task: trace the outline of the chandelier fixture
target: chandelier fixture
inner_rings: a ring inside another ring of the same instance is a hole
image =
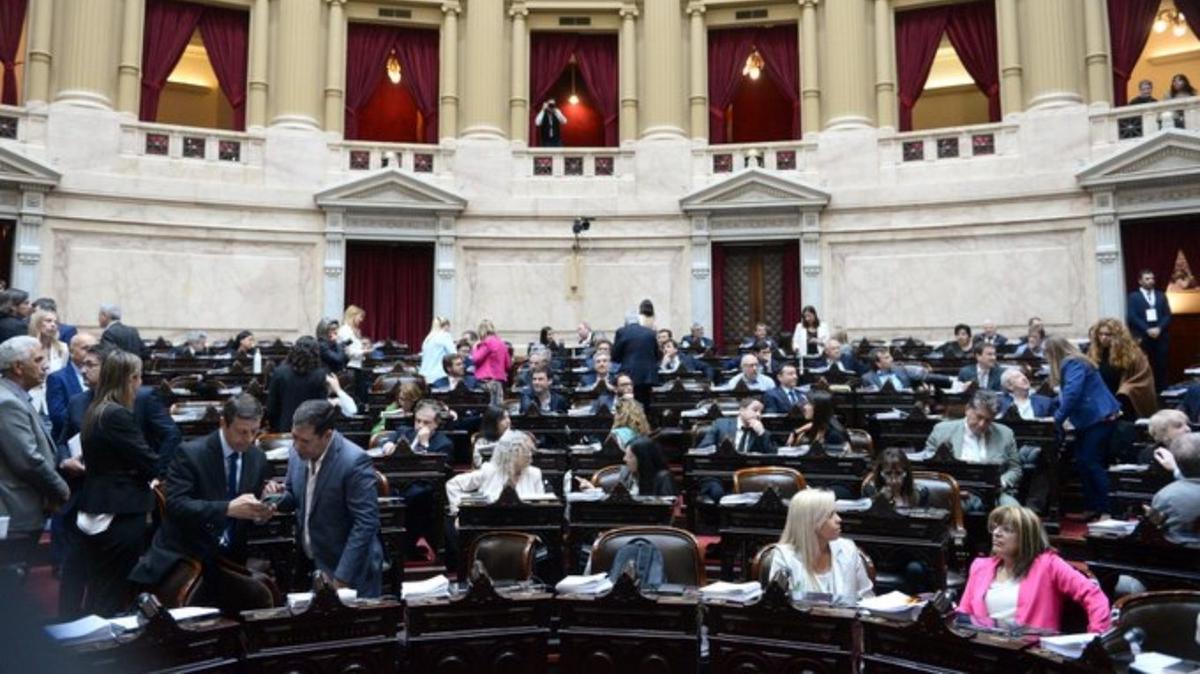
[[[386,62],[386,71],[388,79],[394,84],[399,84],[402,78],[401,65],[393,49],[390,53]]]
[[[765,64],[761,54],[755,49],[747,58],[742,72],[743,76],[747,76],[752,80],[757,80],[761,75],[762,70]]]
[[[1167,8],[1159,12],[1153,26],[1156,33],[1164,33],[1169,27],[1175,37],[1182,37],[1187,33],[1188,27],[1185,19],[1185,15],[1177,9],[1173,8]]]
[[[575,72],[577,68],[577,61],[575,55],[572,53],[569,62],[571,81],[571,93],[567,100],[570,105],[579,105],[580,100],[576,92],[575,76]]]

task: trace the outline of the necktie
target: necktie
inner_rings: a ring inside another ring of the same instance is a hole
[[[241,456],[236,452],[232,452],[227,459],[227,475],[226,494],[227,500],[231,501],[235,499],[238,493],[237,476],[238,462]],[[234,526],[235,522],[234,518],[226,517],[226,525],[220,542],[223,547],[229,547],[231,544]]]
[[[316,462],[309,461],[308,466],[308,475],[306,483],[304,509],[303,536],[303,546],[306,553],[312,559],[311,543],[309,529],[309,524],[315,490],[317,474],[317,466]]]
[[[751,430],[748,428],[742,427],[742,434],[737,451],[743,454],[747,452]]]
[[[790,405],[795,405],[796,401],[796,393],[794,389],[792,389],[787,392],[787,395]]]

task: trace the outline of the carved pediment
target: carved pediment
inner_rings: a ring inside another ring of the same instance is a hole
[[[51,188],[57,185],[61,178],[61,174],[40,161],[25,156],[7,147],[0,147],[0,184],[11,184],[23,187],[30,186],[42,186],[46,188]]]
[[[681,209],[685,212],[704,212],[773,210],[819,210],[829,204],[830,197],[828,193],[807,185],[783,178],[765,170],[750,168],[734,174],[724,180],[695,191],[680,200]]]
[[[466,207],[466,200],[456,194],[396,169],[383,169],[364,176],[326,189],[314,195],[317,206],[323,209],[340,209],[351,212],[358,211],[377,211],[419,213],[459,213]]]
[[[1193,181],[1200,177],[1200,136],[1174,129],[1168,129],[1101,161],[1095,162],[1077,174],[1078,182],[1085,188],[1141,187],[1148,184]]]

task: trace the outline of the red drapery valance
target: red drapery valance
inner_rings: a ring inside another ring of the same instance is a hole
[[[1128,84],[1133,70],[1148,40],[1160,5],[1159,0],[1107,0],[1112,61],[1114,94],[1113,101],[1114,106],[1122,106],[1128,103]],[[1191,10],[1186,10],[1185,18],[1190,16]]]
[[[728,142],[726,131],[726,111],[733,100],[742,81],[742,73],[747,57],[756,49],[763,58],[765,72],[791,102],[791,126],[793,138],[800,138],[799,59],[797,29],[793,23],[781,26],[711,30],[708,34],[709,111],[710,115],[709,135],[710,145]]]
[[[358,139],[358,114],[370,100],[381,82],[388,55],[394,49],[401,66],[401,85],[406,87],[424,119],[424,143],[438,143],[439,36],[437,31],[353,23],[348,26],[347,47],[346,95],[344,134],[347,139]]]
[[[7,105],[15,105],[18,101],[18,96],[15,66],[27,8],[27,0],[0,0],[0,62],[3,66],[3,92],[0,102]]]
[[[619,68],[617,38],[611,34],[583,34],[556,32],[535,32],[530,37],[530,100],[529,145],[537,145],[538,134],[534,120],[548,94],[570,64],[570,58],[574,56],[583,82],[603,119],[605,146],[618,145],[619,93]]]

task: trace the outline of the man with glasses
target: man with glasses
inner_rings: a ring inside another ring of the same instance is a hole
[[[995,392],[981,390],[976,392],[967,405],[964,418],[942,421],[934,427],[926,442],[925,451],[932,454],[942,445],[949,445],[955,458],[969,463],[993,463],[1002,464],[1001,484],[1002,492],[998,498],[998,505],[1019,505],[1016,496],[1022,474],[1022,468],[1013,432],[1010,428],[994,421],[999,409],[999,397]],[[976,495],[968,499],[968,510],[982,510],[984,504]]]

